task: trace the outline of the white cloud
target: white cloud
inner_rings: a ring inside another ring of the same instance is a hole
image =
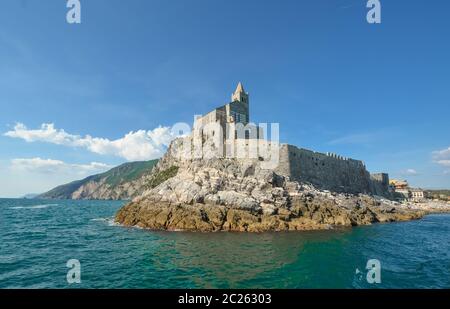
[[[437,163],[444,166],[449,167],[450,167],[450,160],[437,160],[439,161],[434,161]]]
[[[74,164],[66,163],[60,160],[44,159],[37,157],[35,158],[19,158],[11,160],[11,168],[16,171],[23,171],[32,173],[45,174],[58,174],[62,173],[67,174],[88,175],[103,172],[113,167],[103,163],[93,162],[86,164]]]
[[[56,129],[53,123],[42,124],[39,129],[28,129],[23,123],[17,123],[12,131],[8,131],[4,135],[9,137],[22,139],[28,142],[45,142],[60,145],[83,148],[95,153],[103,155],[111,155],[123,158],[130,161],[155,159],[161,157],[173,138],[175,137],[169,127],[158,127],[150,131],[141,130],[130,132],[123,137],[115,140],[110,140],[106,138],[93,137],[89,135],[83,136],[68,133],[62,129]]]
[[[449,148],[433,152],[433,161],[436,163],[446,167],[450,167],[450,146]]]
[[[416,176],[420,174],[414,169],[407,169],[401,172],[401,174],[405,176]]]

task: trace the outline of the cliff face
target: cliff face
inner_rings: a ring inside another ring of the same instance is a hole
[[[422,212],[412,211],[405,211],[394,207],[390,202],[377,200],[370,196],[362,194],[356,195],[318,190],[310,184],[294,181],[269,169],[263,169],[261,159],[204,159],[186,159],[180,152],[182,139],[177,139],[171,145],[168,151],[152,172],[151,179],[159,179],[142,194],[120,210],[116,216],[116,221],[127,226],[135,226],[152,229],[165,230],[218,231],[246,231],[251,232],[297,230],[325,229],[334,226],[350,226],[380,222],[415,219],[422,216]]]
[[[122,200],[130,199],[143,193],[146,188],[145,186],[148,182],[148,178],[153,168],[156,164],[157,160],[151,161],[126,163],[101,174],[91,176],[81,180],[57,187],[47,192],[36,197],[42,199],[93,199],[116,200]]]

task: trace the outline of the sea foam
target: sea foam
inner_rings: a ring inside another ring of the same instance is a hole
[[[120,226],[122,225],[116,222],[115,223],[114,217],[109,217],[105,218],[97,218],[91,219],[91,221],[100,222],[106,222],[108,226]]]
[[[43,209],[54,206],[58,206],[58,204],[42,204],[42,205],[24,206],[20,206],[10,207],[10,209]]]

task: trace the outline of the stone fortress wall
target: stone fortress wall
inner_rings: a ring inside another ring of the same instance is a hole
[[[276,168],[276,172],[293,180],[301,182],[307,182],[312,184],[321,189],[337,192],[358,193],[369,193],[386,196],[388,193],[388,185],[389,181],[385,182],[380,181],[383,175],[387,177],[387,174],[377,174],[373,176],[367,171],[363,162],[358,160],[347,158],[331,153],[326,154],[304,149],[291,145],[284,144],[280,146],[280,155],[278,168]]]

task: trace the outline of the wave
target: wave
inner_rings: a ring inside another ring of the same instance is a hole
[[[108,226],[120,226],[122,225],[116,222],[115,223],[114,217],[109,217],[105,218],[97,218],[91,219],[91,221],[100,222],[106,222]]]
[[[104,222],[102,221],[106,221],[110,218],[93,218],[95,219],[91,219],[91,221],[99,221]]]
[[[58,206],[58,204],[42,204],[42,205],[24,206],[20,206],[10,207],[10,209],[43,209],[54,206]]]

